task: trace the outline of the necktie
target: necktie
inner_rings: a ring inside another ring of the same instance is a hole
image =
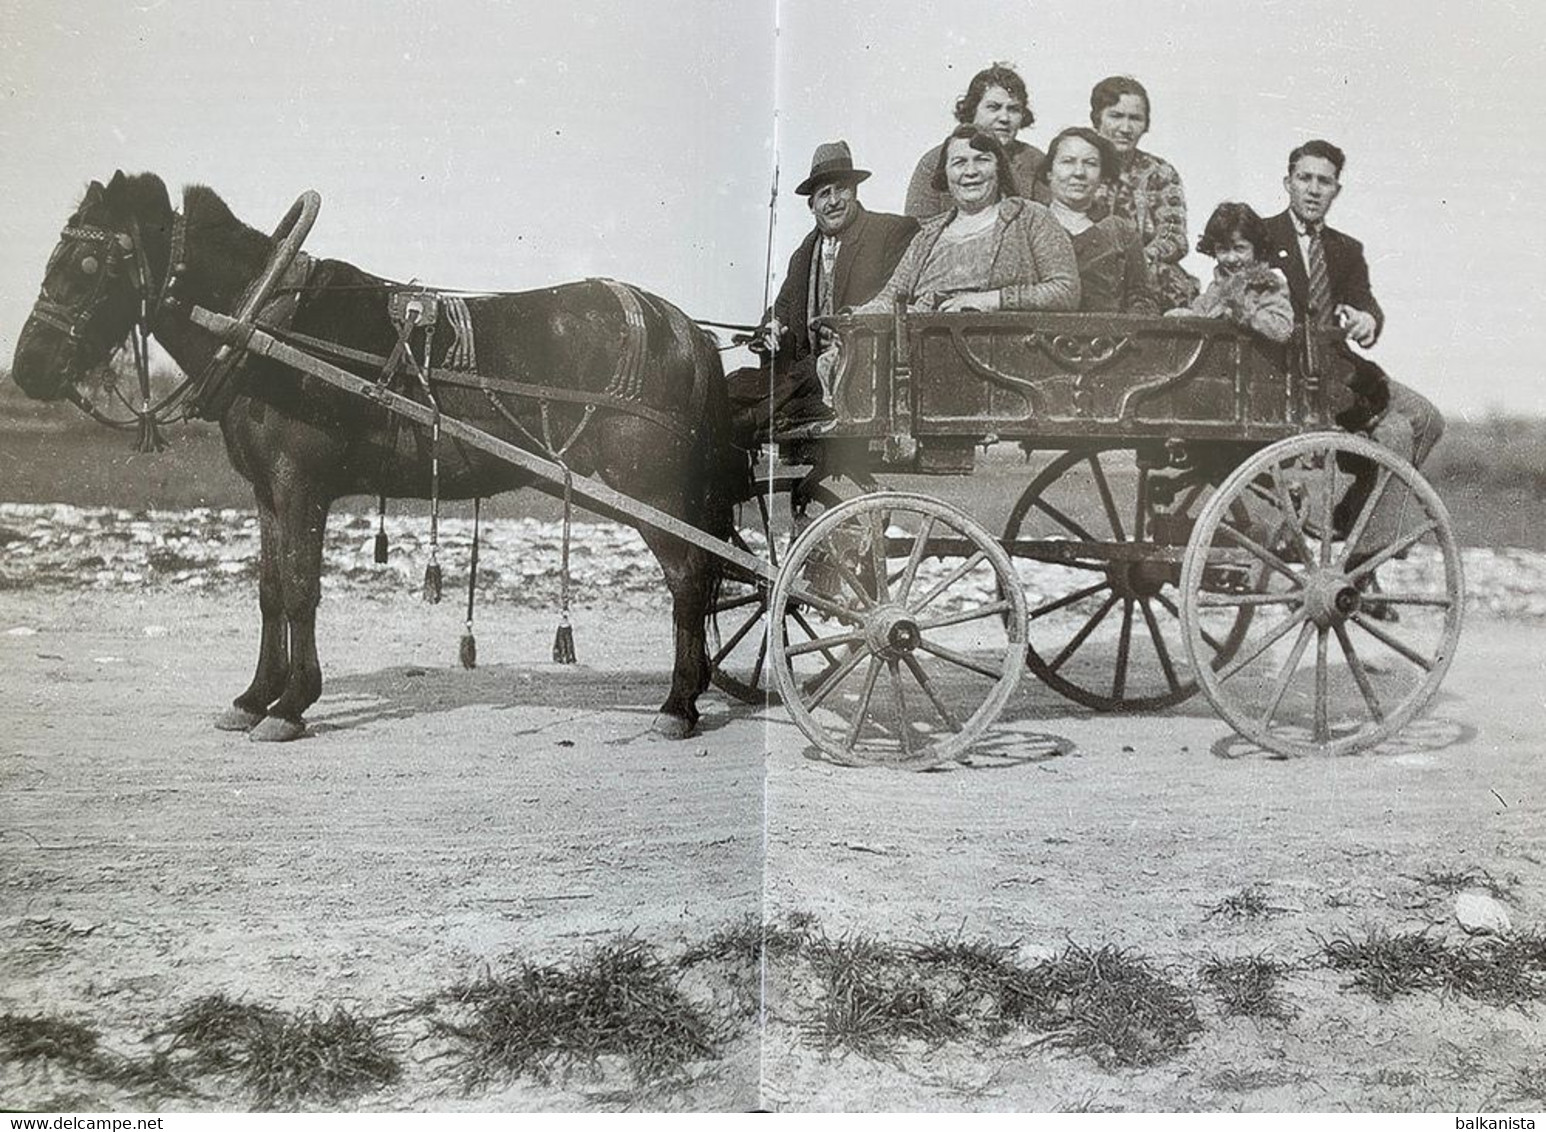
[[[830,237],[823,237],[821,243],[821,264],[818,285],[818,315],[829,315],[833,313],[832,300],[832,277],[838,241]]]
[[[1307,257],[1309,320],[1311,326],[1317,329],[1325,329],[1333,326],[1333,307],[1331,290],[1322,241],[1321,227],[1317,225],[1308,229]]]

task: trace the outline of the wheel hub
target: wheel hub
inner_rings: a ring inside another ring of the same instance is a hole
[[[1306,580],[1304,592],[1304,608],[1308,617],[1320,628],[1330,628],[1348,620],[1362,608],[1363,592],[1342,571],[1328,570],[1316,570]]]
[[[1147,598],[1157,596],[1165,586],[1176,582],[1177,569],[1168,563],[1156,561],[1113,562],[1107,569],[1107,575],[1113,593],[1122,598]]]
[[[907,610],[899,606],[887,606],[874,611],[870,616],[865,627],[866,642],[873,652],[885,659],[891,660],[900,659],[919,647],[922,637],[916,620]]]

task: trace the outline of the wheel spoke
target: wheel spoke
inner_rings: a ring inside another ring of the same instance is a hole
[[[1048,666],[1051,671],[1056,672],[1072,656],[1115,605],[1119,596],[1113,593],[1106,600],[1098,611],[1094,614]]]
[[[987,556],[985,551],[978,550],[936,585],[921,599],[910,607],[910,612],[919,613],[947,589],[983,562]]]
[[[1000,669],[994,669],[964,654],[927,640],[919,642],[919,647],[942,659],[973,672],[995,680],[1001,679],[1005,673]]]
[[[1303,598],[1300,592],[1280,593],[1255,593],[1227,594],[1204,592],[1198,594],[1197,603],[1200,607],[1220,607],[1265,606],[1299,603]]]
[[[875,599],[877,604],[886,604],[889,599],[889,581],[886,552],[886,533],[890,511],[878,510],[871,515],[871,567],[875,577]]]
[[[990,604],[944,616],[930,621],[918,623],[918,629],[922,631],[932,630],[985,618],[1011,610],[1014,604],[1008,600],[1001,600]]]
[[[1097,454],[1092,453],[1087,460],[1096,483],[1107,517],[1117,541],[1126,541],[1125,531],[1115,503],[1114,497]]]
[[[1391,469],[1382,465],[1379,469],[1377,481],[1346,538],[1342,553],[1338,559],[1338,565],[1344,563],[1357,545],[1366,529],[1379,502],[1387,488],[1393,474]]]
[[[855,649],[826,677],[814,692],[811,700],[805,705],[808,711],[814,711],[827,697],[858,665],[865,656],[870,655],[866,649]]]
[[[867,609],[872,607],[876,604],[874,596],[867,592],[861,579],[842,561],[840,556],[833,555],[828,563],[861,603],[861,608]]]
[[[1243,532],[1221,524],[1217,529],[1222,534],[1227,535],[1234,540],[1244,549],[1274,570],[1297,583],[1300,581],[1299,576],[1276,555]]]
[[[1302,520],[1289,497],[1287,487],[1275,468],[1271,470],[1273,491],[1278,507],[1290,521],[1296,546],[1301,556],[1301,561],[1308,562],[1312,560],[1309,544],[1304,532]],[[1323,542],[1330,537],[1323,532]]]
[[[802,613],[797,610],[792,610],[790,616],[812,640],[818,639],[819,635],[804,617]],[[831,666],[839,663],[838,658],[825,648],[823,652]]]
[[[878,656],[872,656],[870,664],[864,679],[864,683],[856,710],[843,743],[844,751],[851,751],[859,738],[869,707],[882,662]]]
[[[1037,619],[1074,604],[1108,588],[1110,584],[1107,580],[1074,592],[1030,612],[1028,616],[1028,621]]]
[[[908,667],[915,680],[922,689],[941,718],[952,731],[959,733],[962,729],[961,723],[944,703],[934,688],[932,680],[927,676],[921,665],[913,655],[904,653],[903,661]]]
[[[1388,605],[1405,605],[1426,606],[1442,608],[1449,608],[1454,603],[1448,595],[1430,595],[1411,593],[1388,593],[1383,591],[1378,594],[1377,598],[1371,595],[1369,601],[1376,601]]]
[[[1422,527],[1390,544],[1378,553],[1348,571],[1348,577],[1354,581],[1370,573],[1397,555],[1409,549],[1429,533],[1438,528],[1440,522],[1435,518],[1431,518]]]
[[[768,650],[769,632],[764,632],[759,642],[758,651],[748,684],[753,688],[759,687]]]
[[[1144,520],[1146,512],[1147,494],[1147,488],[1149,477],[1149,469],[1141,466],[1138,471],[1138,478],[1135,497],[1133,520],[1133,541],[1144,541],[1146,526]]]
[[[715,606],[712,612],[716,615],[722,614],[764,600],[764,595],[759,591],[733,599],[728,599]]]
[[[898,660],[887,660],[888,673],[893,691],[898,717],[898,730],[904,755],[909,759],[913,758],[914,751],[912,729],[910,725],[905,696],[900,676]]]
[[[1307,619],[1306,613],[1301,609],[1292,613],[1270,631],[1248,652],[1237,654],[1234,659],[1218,671],[1218,679],[1221,684],[1228,679],[1253,662],[1296,626]]]
[[[760,618],[754,617],[747,619],[735,633],[721,647],[710,660],[711,667],[718,667],[721,663],[759,622]]]
[[[1113,686],[1112,699],[1122,701],[1126,687],[1127,674],[1131,648],[1134,598],[1123,598],[1122,622],[1119,636],[1117,657],[1113,678]]]
[[[1328,709],[1328,648],[1329,630],[1324,626],[1317,626],[1317,649],[1314,700],[1314,738],[1316,742],[1324,742],[1329,736]]]
[[[1096,542],[1103,541],[1098,539],[1078,523],[1038,495],[1033,501],[1033,505],[1037,507],[1081,541],[1090,542]]]
[[[1305,621],[1287,660],[1280,671],[1275,683],[1272,697],[1258,721],[1259,725],[1264,729],[1268,727],[1291,683],[1310,639],[1314,634],[1314,626],[1310,621]]]
[[[1369,677],[1361,660],[1357,654],[1344,624],[1337,623],[1334,627],[1338,642],[1352,672],[1356,683],[1366,702],[1375,721],[1383,723],[1384,713]]]
[[[1322,567],[1330,566],[1331,557],[1331,539],[1334,511],[1334,499],[1336,483],[1336,462],[1335,449],[1328,446],[1322,453],[1322,471],[1323,477],[1321,531],[1322,535],[1320,543],[1318,560]],[[1323,630],[1321,649],[1324,650],[1325,635]]]
[[[1352,621],[1389,648],[1402,656],[1426,672],[1431,672],[1434,666],[1434,662],[1420,654],[1368,619],[1363,613],[1359,612],[1352,615]]]
[[[1216,654],[1224,651],[1225,645],[1214,637],[1199,625],[1198,632],[1203,641],[1211,647]],[[1181,617],[1180,611],[1174,603],[1163,594],[1155,594],[1155,598],[1167,611],[1173,617],[1179,621]]]
[[[855,644],[863,641],[866,636],[862,633],[849,633],[823,638],[815,638],[809,641],[794,645],[786,645],[785,654],[792,657],[819,651],[831,657],[831,650],[837,647]]]
[[[897,583],[896,600],[905,603],[927,549],[928,544],[937,521],[935,516],[930,515],[916,538],[901,576]]]
[[[863,618],[860,614],[837,602],[815,594],[804,588],[790,590],[790,600],[815,609],[841,621],[852,624],[863,624]]]
[[[1172,693],[1181,691],[1181,685],[1174,668],[1173,662],[1149,600],[1143,597],[1140,601],[1141,610],[1150,634],[1158,658],[1168,685]]]

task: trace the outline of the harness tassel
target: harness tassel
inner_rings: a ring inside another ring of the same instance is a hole
[[[378,565],[387,565],[389,548],[388,539],[384,526],[387,499],[384,493],[378,497],[378,530],[375,536],[374,545],[374,562]]]
[[[462,666],[467,669],[474,669],[477,665],[477,648],[473,629],[474,607],[479,551],[480,498],[474,497],[474,526],[469,571],[465,630],[460,642],[459,651],[459,659]]]
[[[559,623],[555,636],[552,656],[554,663],[567,665],[577,663],[574,638],[569,616],[570,605],[569,551],[571,527],[571,505],[570,476],[565,466],[561,555],[561,611]]]

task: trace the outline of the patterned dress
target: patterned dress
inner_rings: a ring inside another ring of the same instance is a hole
[[[1162,311],[1188,306],[1200,291],[1200,282],[1179,264],[1190,249],[1186,220],[1186,204],[1181,180],[1175,168],[1163,159],[1136,149],[1115,185],[1102,185],[1090,214],[1093,220],[1109,214],[1129,221],[1137,227],[1159,296]]]

